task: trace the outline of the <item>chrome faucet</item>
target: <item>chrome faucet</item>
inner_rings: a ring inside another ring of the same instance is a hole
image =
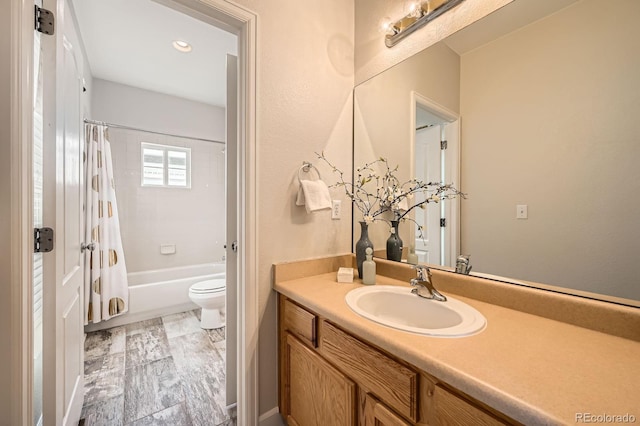
[[[458,273],[467,275],[471,272],[472,267],[470,263],[470,255],[459,255],[456,260],[456,267],[455,272]]]
[[[432,275],[430,270],[427,266],[421,265],[416,265],[412,268],[416,269],[417,274],[417,278],[411,279],[410,282],[411,286],[416,287],[411,292],[419,296],[428,299],[445,302],[447,298],[435,289],[432,283]]]

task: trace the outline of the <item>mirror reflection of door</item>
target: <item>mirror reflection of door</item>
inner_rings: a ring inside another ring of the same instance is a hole
[[[415,109],[414,162],[414,177],[424,182],[452,183],[459,185],[457,162],[459,121],[457,117],[436,104],[416,94]],[[420,263],[451,266],[457,254],[457,214],[458,199],[439,203],[427,203],[425,209],[416,209],[415,217],[414,242],[415,252]],[[424,200],[423,196],[415,200],[416,203]],[[419,230],[418,226],[422,226],[422,234]]]
[[[426,124],[416,127],[415,166],[415,177],[424,182],[442,182],[441,124]],[[439,204],[428,203],[426,209],[416,209],[416,227],[421,226],[423,230],[421,239],[419,229],[415,233],[415,251],[420,263],[441,264],[442,246],[443,242],[441,237],[440,226],[441,209]],[[424,201],[425,196],[417,197],[416,202]]]

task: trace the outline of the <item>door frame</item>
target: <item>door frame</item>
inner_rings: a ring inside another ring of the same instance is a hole
[[[446,178],[454,182],[457,187],[460,188],[460,115],[415,91],[411,91],[410,96],[410,155],[411,159],[410,170],[410,176],[415,176],[415,169],[416,115],[418,105],[422,108],[439,117],[451,124],[455,125],[454,130],[457,135],[453,141],[449,141],[447,148],[449,155],[445,156],[445,174]],[[445,205],[445,208],[447,220],[450,224],[445,231],[445,238],[449,240],[450,244],[446,250],[445,257],[452,263],[458,255],[458,251],[460,248],[460,197],[449,200]]]
[[[32,294],[30,286],[32,282],[33,228],[32,128],[33,122],[32,102],[33,98],[33,46],[34,42],[33,25],[33,0],[11,1],[10,33],[11,41],[9,56],[11,92],[10,97],[10,146],[11,164],[9,189],[11,193],[10,204],[10,216],[11,232],[9,236],[10,268],[10,281],[6,284],[11,286],[10,301],[10,362],[8,366],[10,377],[10,397],[8,413],[11,424],[29,424],[32,420],[33,367]]]
[[[11,181],[8,186],[11,192],[10,215],[11,228],[9,250],[11,254],[9,260],[11,293],[8,331],[11,337],[9,348],[10,406],[9,418],[11,424],[27,424],[31,423],[33,387],[32,299],[31,295],[33,234],[32,207],[33,196],[32,153],[33,43],[33,5],[31,0],[13,0],[11,4],[10,50],[9,55],[11,89],[10,100],[10,123]],[[257,14],[224,0],[155,0],[161,3],[170,3],[174,8],[199,12],[238,36],[239,80],[239,142],[238,146],[239,164],[239,230],[238,319],[238,424],[257,424],[258,416],[257,360],[258,322],[258,253],[257,224],[258,210],[257,195],[256,92],[257,70]]]

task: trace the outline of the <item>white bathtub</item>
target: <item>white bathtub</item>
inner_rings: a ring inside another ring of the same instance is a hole
[[[131,323],[198,308],[198,306],[189,300],[188,291],[191,285],[202,280],[225,277],[225,263],[211,263],[130,273],[128,273],[129,289],[129,311],[121,316],[95,324],[88,324],[84,330],[88,332]]]

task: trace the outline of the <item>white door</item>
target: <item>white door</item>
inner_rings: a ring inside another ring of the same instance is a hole
[[[227,54],[227,88],[226,111],[226,236],[226,370],[226,402],[227,408],[231,408],[237,401],[237,311],[237,286],[238,253],[235,248],[238,240],[238,178],[238,94],[238,74],[237,57]]]
[[[416,178],[424,182],[440,182],[442,173],[441,164],[441,125],[436,125],[416,131],[415,158],[415,170]],[[423,238],[420,238],[420,234],[416,229],[415,251],[420,263],[440,264],[441,256],[440,204],[428,203],[425,209],[416,209],[416,221],[423,229],[422,234]]]
[[[450,266],[455,266],[455,260],[459,253],[459,224],[460,198],[457,197],[440,204],[441,210],[441,217],[446,218],[446,226],[441,229],[442,246],[441,259],[441,265]],[[460,122],[459,118],[455,121],[446,123],[442,129],[442,140],[448,141],[446,149],[442,151],[442,182],[452,184],[459,189],[461,184],[459,170]]]
[[[45,425],[76,425],[80,417],[84,393],[83,368],[83,262],[80,247],[84,224],[82,210],[83,179],[82,166],[83,133],[81,108],[82,82],[79,50],[71,21],[65,18],[66,2],[59,0],[44,0],[44,7],[56,12],[57,27],[55,36],[43,37],[44,81],[44,134],[43,195],[44,201],[43,224],[55,230],[55,249],[44,256],[44,370],[43,417]]]

